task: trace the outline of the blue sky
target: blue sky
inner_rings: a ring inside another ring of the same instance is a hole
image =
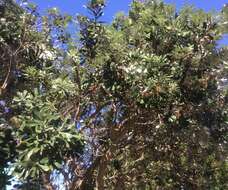
[[[54,7],[58,7],[62,12],[67,13],[72,15],[76,15],[77,13],[81,13],[86,14],[86,9],[82,6],[86,4],[87,0],[30,0],[35,3],[39,6],[41,12],[42,12],[48,8]],[[179,9],[185,5],[188,4],[194,5],[195,7],[203,9],[206,11],[208,11],[212,10],[217,11],[221,10],[221,9],[225,3],[228,3],[228,0],[164,0],[164,2],[173,4],[175,5],[177,9]],[[107,6],[105,10],[105,13],[102,20],[103,20],[107,22],[111,22],[115,14],[120,11],[124,11],[126,13],[128,12],[129,6],[132,0],[107,0]],[[224,45],[228,45],[228,35],[226,35],[223,40],[221,40],[220,44]]]
[[[61,11],[66,12],[72,14],[81,13],[85,13],[86,10],[82,6],[86,4],[87,0],[31,0],[31,1],[36,3],[43,10],[49,7],[56,7],[60,8]],[[220,11],[224,4],[228,2],[227,0],[164,0],[164,2],[168,3],[175,4],[178,9],[187,4],[191,4],[196,6],[196,7],[204,9],[206,11],[213,10]],[[130,4],[132,0],[107,0],[107,5],[105,13],[104,18],[107,21],[111,21],[113,17],[117,12],[122,11],[127,12]]]

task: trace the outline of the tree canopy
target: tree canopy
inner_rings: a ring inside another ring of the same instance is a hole
[[[13,3],[5,4],[0,2],[0,162],[0,189],[4,189],[16,178],[15,188],[25,190],[45,189],[50,190],[64,189],[69,190],[122,190],[195,189],[207,189],[222,190],[228,188],[227,137],[228,113],[227,81],[228,57],[227,46],[219,47],[217,42],[228,31],[227,24],[228,9],[226,5],[220,13],[208,13],[190,6],[177,11],[174,6],[157,0],[133,1],[128,14],[118,13],[112,23],[103,23],[102,17],[106,2],[102,0],[90,0],[86,6],[90,16],[80,15],[75,18],[67,14],[63,14],[56,8],[49,9],[45,15],[41,15],[34,4],[23,1],[21,5]],[[76,22],[76,37],[67,27]]]

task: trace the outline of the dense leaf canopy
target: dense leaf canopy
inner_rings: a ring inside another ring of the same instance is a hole
[[[92,0],[86,4],[90,17],[80,15],[75,18],[59,12],[57,8],[50,9],[44,16],[38,13],[35,5],[29,3],[0,5],[0,118],[0,188],[4,189],[15,177],[18,181],[17,188],[26,190],[37,189],[53,190],[58,189],[77,190],[108,189],[112,190],[127,189],[152,190],[165,189],[211,189],[222,190],[227,188],[228,175],[227,154],[227,130],[228,118],[227,95],[227,47],[218,47],[217,41],[227,32],[227,7],[225,6],[221,13],[208,13],[188,6],[177,12],[174,7],[155,0],[141,1],[132,1],[128,16],[119,12],[111,24],[102,23],[102,16],[105,5],[105,0]],[[68,25],[77,21],[76,38],[69,32]]]

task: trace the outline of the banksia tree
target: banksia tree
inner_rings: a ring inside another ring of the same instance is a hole
[[[84,129],[88,130],[94,135],[95,143],[90,145],[93,151],[91,155],[91,165],[87,169],[79,189],[187,189],[207,189],[214,188],[221,189],[226,188],[226,172],[227,168],[226,159],[227,126],[226,121],[226,91],[220,87],[221,72],[223,72],[226,49],[218,49],[216,41],[221,38],[222,33],[220,28],[222,22],[218,21],[209,13],[187,7],[177,13],[173,6],[156,1],[133,1],[128,16],[121,14],[117,16],[111,25],[105,26],[88,18],[81,24],[89,26],[86,31],[82,26],[82,42],[93,42],[84,44],[82,57],[83,61],[82,65],[88,69],[85,85],[90,90],[87,96],[90,108],[91,116],[83,120]],[[91,2],[90,11],[95,8]]]
[[[12,167],[13,173],[24,185],[24,189],[32,187],[50,189],[63,188],[71,190],[110,189],[153,189],[227,189],[227,90],[226,86],[227,68],[227,47],[219,48],[217,42],[226,31],[227,14],[226,7],[219,16],[189,7],[184,8],[177,12],[174,7],[159,1],[133,1],[128,15],[119,13],[110,25],[102,23],[105,1],[88,1],[86,6],[92,16],[78,16],[79,42],[74,40],[66,31],[67,23],[72,20],[70,16],[60,14],[57,9],[49,10],[49,16],[40,17],[33,5],[26,8],[33,16],[17,29],[15,47],[20,48],[15,55],[20,58],[20,62],[14,62],[10,83],[1,95],[0,111],[3,118],[0,136],[0,143],[7,140],[3,133],[10,131],[8,138],[9,145],[0,149],[4,156],[4,168]],[[4,32],[1,36],[2,49],[12,41],[13,36],[5,36]],[[31,30],[37,23],[42,24],[42,29]],[[2,24],[2,28],[12,30],[10,26]],[[1,82],[5,79],[7,68],[1,78]],[[27,37],[21,38],[24,30]],[[26,14],[25,10],[21,14]]]

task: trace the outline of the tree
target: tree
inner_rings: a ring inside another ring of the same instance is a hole
[[[88,1],[87,7],[92,16],[88,17],[81,15],[77,17],[80,33],[78,42],[67,33],[67,25],[71,18],[67,15],[61,15],[56,8],[49,10],[48,16],[40,17],[34,6],[25,7],[21,15],[33,15],[27,20],[26,16],[17,18],[18,27],[12,29],[8,23],[11,17],[7,15],[7,23],[0,26],[16,32],[7,36],[1,28],[1,51],[5,51],[10,43],[13,50],[5,56],[8,61],[13,55],[20,59],[4,62],[7,69],[7,63],[12,63],[9,80],[7,79],[6,87],[1,91],[3,123],[5,129],[13,131],[9,137],[2,135],[4,141],[13,142],[12,148],[2,149],[7,153],[4,157],[4,172],[11,162],[14,173],[23,183],[26,190],[26,184],[37,186],[35,188],[55,189],[60,186],[70,190],[113,189],[227,189],[227,183],[227,95],[226,82],[227,66],[227,47],[217,48],[217,42],[226,30],[226,6],[219,17],[188,6],[176,13],[174,6],[158,1],[133,1],[128,16],[120,12],[111,24],[104,24],[101,20],[105,1]],[[55,183],[58,176],[63,179],[63,184]],[[2,81],[6,80],[6,74],[2,74]],[[6,108],[10,108],[9,113],[4,113]],[[10,156],[11,149],[14,154]],[[16,75],[14,71],[21,73]]]
[[[47,189],[52,187],[49,181],[52,170],[59,171],[64,163],[71,159],[76,159],[83,150],[83,138],[75,129],[74,122],[68,114],[62,108],[66,106],[66,101],[75,94],[74,85],[69,79],[66,72],[57,69],[57,65],[64,69],[63,63],[58,64],[58,58],[64,53],[60,52],[53,48],[55,38],[51,38],[54,32],[58,32],[57,38],[60,44],[64,44],[62,37],[67,33],[59,32],[70,19],[68,15],[60,16],[55,9],[49,10],[49,17],[40,17],[36,10],[36,6],[29,4],[24,9],[17,7],[21,13],[15,15],[14,9],[9,9],[5,5],[1,21],[0,51],[2,52],[1,61],[1,81],[0,79],[1,110],[0,147],[1,157],[1,189],[5,188],[6,182],[9,177],[7,171],[12,167],[15,173],[11,174],[21,180],[26,187],[35,189],[43,186]],[[38,32],[40,25],[42,23],[42,30]]]

